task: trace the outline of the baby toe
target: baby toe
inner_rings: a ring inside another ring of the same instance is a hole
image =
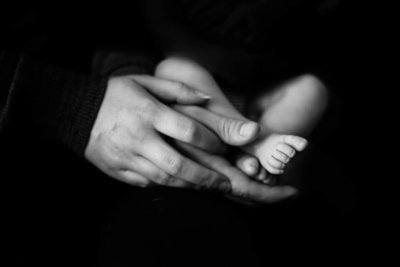
[[[258,174],[255,176],[256,180],[261,181],[259,182],[264,182],[264,181],[267,177],[267,173],[265,169],[263,168],[261,168]]]
[[[265,166],[268,171],[273,174],[282,174],[285,166],[286,165],[276,159],[272,157],[270,157],[267,161],[267,166]]]
[[[296,152],[296,150],[292,147],[291,146],[284,143],[280,143],[276,146],[276,150],[284,154],[288,157],[291,158],[295,156]]]
[[[268,160],[268,164],[272,167],[278,169],[283,169],[285,166],[285,164],[278,160],[273,157],[272,157]]]
[[[287,155],[278,150],[276,150],[272,153],[272,157],[273,157],[278,160],[284,164],[286,164],[290,161],[290,157]]]
[[[304,150],[308,143],[307,140],[301,137],[293,135],[288,135],[284,136],[284,142],[289,145],[296,149],[297,151],[301,151]]]

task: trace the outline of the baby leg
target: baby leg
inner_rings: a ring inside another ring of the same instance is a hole
[[[255,101],[254,112],[260,114],[258,120],[265,129],[266,132],[275,133],[298,135],[306,138],[313,130],[326,109],[328,102],[328,93],[326,88],[318,78],[310,74],[306,74],[295,78],[277,87],[270,92],[263,95]]]

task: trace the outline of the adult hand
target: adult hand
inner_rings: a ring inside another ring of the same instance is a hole
[[[110,78],[105,96],[93,128],[89,142],[85,152],[85,157],[106,174],[127,183],[142,187],[155,184],[179,187],[189,187],[205,189],[217,189],[226,192],[230,190],[229,180],[221,174],[206,168],[179,153],[162,138],[161,134],[202,148],[210,147],[215,148],[219,146],[220,141],[205,127],[191,119],[173,110],[156,98],[162,99],[167,102],[185,104],[200,104],[206,102],[209,97],[198,93],[180,83],[158,79],[148,76],[137,75]]]

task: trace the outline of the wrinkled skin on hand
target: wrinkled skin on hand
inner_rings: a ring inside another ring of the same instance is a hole
[[[162,80],[147,76],[124,76],[109,79],[107,91],[91,134],[90,140],[85,152],[86,158],[106,174],[112,177],[130,184],[143,187],[155,184],[178,187],[189,187],[203,189],[230,191],[230,184],[226,177],[201,165],[182,155],[167,143],[162,136],[166,136],[202,148],[210,147],[216,149],[221,146],[219,139],[208,129],[191,119],[173,110],[164,103],[159,101],[156,97],[167,102],[186,104],[196,104],[205,102],[208,98],[202,94],[198,94],[193,90],[179,83]]]

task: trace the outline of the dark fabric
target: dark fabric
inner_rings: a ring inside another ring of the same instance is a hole
[[[39,132],[49,137],[60,141],[82,157],[90,136],[90,132],[97,115],[98,110],[102,101],[106,86],[106,78],[98,79],[74,73],[52,66],[36,62],[27,56],[19,55],[3,52],[1,56],[0,69],[1,82],[0,87],[5,98],[1,107],[0,130],[5,131],[13,129],[23,131],[27,129]]]
[[[107,83],[107,75],[103,75],[95,69],[95,75],[91,74],[91,58],[98,48],[114,46],[118,44],[142,51],[150,47],[145,47],[148,43],[143,27],[139,25],[130,27],[122,10],[117,16],[114,9],[99,5],[98,13],[89,12],[88,7],[82,6],[77,10],[60,2],[60,6],[49,5],[45,8],[39,5],[17,7],[13,6],[5,7],[0,26],[1,33],[0,54],[0,131],[24,131],[28,129],[39,132],[48,138],[57,140],[71,149],[79,156],[83,156],[91,131],[104,95]],[[147,53],[136,53],[136,57],[130,60],[129,64],[135,67],[135,73],[149,73],[154,65]],[[133,38],[121,33],[129,27],[141,37]],[[141,19],[137,16],[132,19],[132,25]],[[110,21],[103,21],[106,15],[110,15]],[[109,41],[104,37],[113,31]],[[120,23],[127,27],[119,27]],[[117,20],[120,14],[122,19]]]
[[[158,44],[168,53],[182,53],[192,57],[210,70],[219,79],[227,83],[232,90],[243,92],[243,86],[248,90],[265,90],[271,83],[275,83],[303,73],[321,74],[330,71],[326,67],[331,61],[328,57],[326,49],[335,38],[336,33],[332,29],[337,26],[337,19],[340,15],[342,5],[340,0],[332,1],[311,0],[307,1],[289,0],[282,1],[274,0],[248,1],[218,1],[204,0],[190,1],[178,0],[166,2],[155,0],[150,0],[147,9],[154,34],[159,40]]]
[[[357,182],[357,191],[374,195],[372,202],[376,202],[375,192],[386,189],[376,180],[382,177],[379,173],[371,179],[371,167],[376,164],[371,148],[375,139],[363,134],[371,131],[371,117],[364,113],[373,101],[360,101],[360,95],[372,95],[370,80],[377,65],[370,69],[371,63],[362,49],[371,37],[369,27],[363,28],[365,20],[357,20],[358,5],[344,16],[345,21],[333,20],[332,44],[326,47],[316,43],[323,56],[317,61],[333,72],[323,72],[335,84],[345,111],[333,114],[339,125],[328,122],[329,135],[317,145],[323,154],[314,154],[305,174],[307,185],[319,184],[321,190],[312,191],[294,202],[275,206],[247,207],[227,201],[220,197],[203,193],[162,188],[148,190],[130,187],[111,179],[64,147],[57,139],[57,131],[64,128],[47,122],[36,124],[38,117],[27,124],[48,127],[54,135],[50,140],[35,128],[26,128],[20,119],[25,113],[3,113],[8,103],[15,108],[28,103],[22,110],[34,107],[29,98],[24,98],[22,88],[11,101],[9,91],[17,67],[21,62],[29,81],[52,85],[52,73],[58,73],[63,79],[72,74],[73,84],[84,85],[92,84],[90,78],[51,67],[48,62],[81,73],[89,73],[90,60],[97,43],[121,42],[149,48],[138,23],[141,19],[134,8],[106,3],[106,7],[65,4],[57,1],[49,5],[50,11],[36,7],[43,16],[36,17],[26,8],[10,9],[2,8],[0,20],[19,27],[6,28],[0,45],[13,53],[2,54],[1,61],[4,66],[0,80],[6,86],[0,90],[3,123],[0,141],[0,187],[5,198],[1,205],[2,222],[5,226],[1,227],[4,261],[9,266],[149,266],[258,266],[279,266],[286,263],[322,266],[328,261],[336,264],[368,262],[375,256],[381,264],[384,258],[378,252],[387,242],[376,242],[375,235],[381,236],[386,224],[375,212],[383,207],[370,205],[362,209],[347,211],[353,207],[345,198],[336,201],[336,197],[343,194],[336,189],[345,187],[345,182]],[[360,29],[364,29],[365,38],[354,42]],[[61,88],[76,96],[75,89],[56,84]],[[39,17],[39,26],[21,27],[30,23]],[[241,61],[233,56],[225,65],[231,65]],[[72,116],[66,116],[77,122],[89,121]],[[44,94],[48,88],[41,88],[37,93]],[[332,191],[331,196],[323,194],[326,189]],[[32,58],[39,59],[46,63],[36,63]],[[17,53],[31,54],[31,59]],[[93,87],[84,97],[90,98]],[[56,114],[45,114],[54,120]],[[47,106],[38,109],[45,113]],[[22,126],[25,131],[14,131]],[[349,147],[354,153],[344,152]],[[28,70],[39,76],[32,77]],[[28,19],[17,20],[22,15]],[[339,166],[325,163],[337,162]]]
[[[319,194],[298,199],[294,202],[273,206],[244,206],[217,195],[189,190],[163,188],[143,189],[127,186],[104,175],[94,167],[79,159],[63,147],[32,134],[17,142],[21,136],[8,136],[13,143],[0,142],[3,151],[8,156],[2,162],[1,188],[10,193],[2,204],[2,240],[7,246],[3,249],[4,257],[15,266],[170,266],[266,266],[282,264],[319,264],[327,259],[340,262],[357,259],[360,255],[353,250],[360,247],[361,241],[369,238],[358,226],[364,222],[358,221],[329,203],[324,195]],[[331,166],[313,161],[309,168],[315,173],[305,172],[319,180],[323,169],[331,169],[333,182],[339,179]],[[317,171],[314,166],[320,166]]]

